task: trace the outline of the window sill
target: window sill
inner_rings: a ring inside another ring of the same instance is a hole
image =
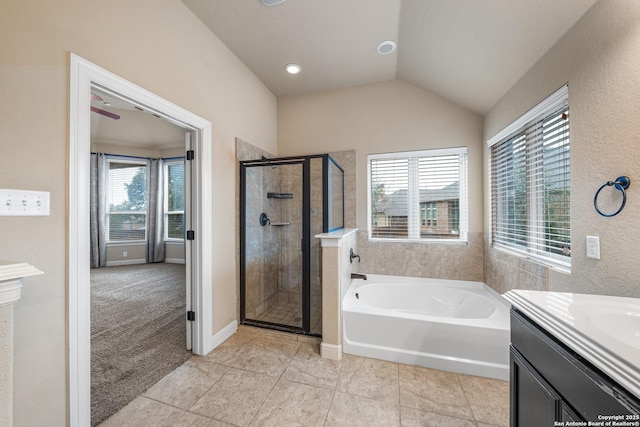
[[[367,239],[371,242],[383,242],[392,243],[431,244],[456,245],[468,245],[468,241],[459,239],[405,239],[383,238],[374,238],[370,237]]]
[[[107,246],[132,246],[143,245],[147,243],[146,240],[139,240],[135,241],[111,241],[107,242]]]

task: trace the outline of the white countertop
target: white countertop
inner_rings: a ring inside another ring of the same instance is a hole
[[[321,239],[321,247],[337,247],[340,240],[358,231],[358,228],[343,228],[332,232],[326,233],[322,233],[316,235],[313,237]]]
[[[25,277],[43,274],[43,272],[34,267],[29,264],[21,262],[7,261],[0,260],[0,306],[11,304],[18,300],[20,297],[21,280]]]
[[[27,263],[19,262],[12,261],[0,260],[0,281],[12,280],[35,275],[43,274],[43,272],[34,267]]]
[[[512,290],[503,295],[513,306],[556,337],[577,353],[586,359],[640,399],[640,299],[597,295],[519,290]]]

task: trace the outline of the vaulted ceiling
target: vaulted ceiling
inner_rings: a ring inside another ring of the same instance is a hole
[[[268,7],[259,0],[181,0],[278,97],[293,96],[387,80],[399,79],[415,85],[482,114],[489,110],[524,73],[594,4],[596,0],[291,0]],[[391,54],[379,55],[376,46],[383,40],[397,41],[397,50]],[[302,73],[288,76],[283,68],[289,62],[302,65]]]

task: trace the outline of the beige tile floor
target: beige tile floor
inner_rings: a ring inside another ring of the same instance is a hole
[[[298,327],[302,327],[302,310],[301,303],[292,303],[279,301],[276,305],[256,316],[256,320],[260,320],[278,324]],[[321,309],[318,307],[312,306],[311,311],[311,332],[315,334],[321,334]]]
[[[279,301],[276,305],[256,316],[256,319],[270,322],[294,326],[301,326],[302,312],[301,304],[297,304]]]
[[[248,426],[385,426],[491,427],[508,425],[509,405],[508,382],[434,370],[355,356],[345,355],[342,361],[323,360],[319,355],[319,340],[310,338],[241,326],[238,332],[205,357],[195,356],[164,378],[119,412],[100,425],[104,427],[148,426],[199,427]]]

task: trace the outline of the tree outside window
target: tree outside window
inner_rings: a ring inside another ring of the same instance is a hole
[[[144,241],[146,237],[146,227],[147,209],[146,164],[115,161],[109,160],[108,189],[108,241]]]

